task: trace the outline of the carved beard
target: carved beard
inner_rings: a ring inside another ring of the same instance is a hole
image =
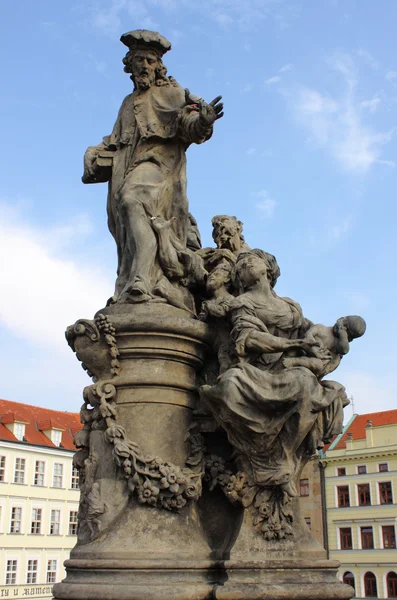
[[[154,82],[154,80],[147,74],[141,74],[134,76],[134,79],[136,87],[140,90],[145,90],[149,89]]]

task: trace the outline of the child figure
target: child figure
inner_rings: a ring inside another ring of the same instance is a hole
[[[316,342],[310,349],[311,356],[289,356],[285,352],[282,362],[285,368],[301,366],[310,369],[319,379],[335,370],[339,365],[343,356],[347,354],[349,350],[349,344],[352,340],[360,337],[365,333],[366,325],[365,320],[358,316],[346,316],[338,319],[334,326],[328,327],[320,324],[312,325],[306,333],[304,340],[310,343]]]
[[[206,285],[207,293],[211,298],[203,302],[199,318],[200,320],[208,322],[212,327],[212,341],[214,349],[218,357],[219,365],[219,374],[223,373],[231,366],[234,356],[233,347],[230,340],[230,326],[228,321],[228,317],[230,302],[235,298],[230,292],[232,285],[232,270],[233,266],[232,261],[228,261],[224,260],[214,267],[208,276]]]

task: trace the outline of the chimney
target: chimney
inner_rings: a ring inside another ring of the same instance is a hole
[[[367,448],[371,448],[374,446],[373,437],[373,423],[371,419],[367,419],[367,424],[365,428],[366,438],[366,442]]]
[[[350,431],[348,431],[347,434],[346,445],[346,449],[349,450],[353,450],[353,433]]]

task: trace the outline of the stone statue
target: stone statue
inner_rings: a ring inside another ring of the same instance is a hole
[[[220,375],[215,385],[201,386],[201,396],[219,424],[227,433],[230,443],[238,452],[239,473],[228,481],[224,479],[223,484],[231,499],[243,501],[254,509],[256,526],[267,539],[284,537],[292,533],[289,506],[290,499],[297,496],[296,480],[303,463],[326,441],[341,430],[343,419],[343,408],[348,402],[343,386],[336,382],[322,382],[321,378],[336,368],[349,346],[348,342],[365,333],[365,322],[359,317],[344,317],[332,328],[312,324],[304,318],[300,305],[291,299],[278,297],[274,289],[280,271],[275,257],[261,250],[256,249],[239,253],[237,257],[234,276],[237,297],[224,293],[221,304],[218,298],[204,303],[204,309],[214,322],[217,316],[223,319],[219,329],[225,341],[224,318],[227,313],[230,321],[229,352],[223,347],[219,358]],[[224,355],[231,356],[233,351],[237,360],[227,365]],[[219,343],[215,349],[219,354]]]
[[[180,279],[189,275],[189,263],[186,258],[190,251],[186,249],[190,220],[186,191],[186,150],[191,143],[201,144],[211,137],[214,122],[224,115],[220,95],[208,104],[179,85],[174,78],[168,76],[161,57],[171,48],[170,42],[160,34],[144,30],[136,30],[122,35],[121,41],[130,49],[123,60],[125,72],[130,73],[135,90],[124,99],[112,132],[99,146],[90,147],[85,154],[84,184],[109,180],[108,205],[108,227],[117,244],[118,266],[114,302],[138,302],[164,299],[179,306],[184,300],[184,289],[177,298]],[[176,242],[173,264],[162,261],[162,241],[155,225],[158,218],[169,222]]]
[[[80,470],[80,496],[77,543],[66,563],[67,577],[53,589],[58,600],[207,600],[349,600],[354,590],[336,580],[337,562],[328,560],[325,550],[313,539],[300,511],[296,485],[304,465],[323,444],[342,431],[343,409],[348,402],[343,385],[323,378],[335,370],[349,350],[351,341],[365,334],[365,321],[359,316],[343,316],[330,328],[306,319],[298,303],[274,291],[281,272],[275,256],[260,249],[251,249],[243,238],[243,223],[234,216],[219,215],[212,218],[214,248],[202,248],[197,222],[189,211],[186,193],[186,150],[191,143],[202,143],[210,138],[215,121],[223,116],[220,95],[208,104],[182,87],[168,74],[161,58],[172,46],[161,34],[138,29],[120,37],[129,50],[123,62],[134,83],[134,91],[123,102],[112,133],[85,153],[84,183],[108,182],[108,225],[117,245],[118,269],[114,297],[90,319],[80,319],[66,330],[67,341],[93,382],[83,390],[82,429],[75,433],[74,465]]]
[[[235,216],[222,215],[218,215],[212,218],[213,233],[212,234],[213,239],[216,244],[217,248],[206,248],[199,250],[198,254],[203,258],[206,267],[209,271],[220,262],[224,259],[232,260],[241,252],[245,250],[249,250],[249,246],[246,243],[242,233],[243,225]]]

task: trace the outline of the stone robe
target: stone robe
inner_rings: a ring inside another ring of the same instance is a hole
[[[185,89],[174,81],[160,82],[143,91],[136,90],[124,99],[111,135],[105,136],[101,148],[113,152],[112,174],[110,179],[107,205],[109,229],[116,241],[118,254],[118,274],[116,285],[115,299],[134,276],[140,278],[139,265],[134,269],[134,261],[140,262],[136,257],[143,248],[136,248],[132,252],[128,237],[128,224],[123,211],[123,201],[133,190],[134,200],[142,206],[147,220],[160,217],[168,222],[173,216],[172,234],[178,247],[186,247],[189,220],[186,190],[186,150],[191,143],[201,144],[212,136],[212,127],[203,127],[199,120],[198,107]],[[145,250],[151,263],[150,272],[145,277],[150,291],[168,274],[160,265],[158,248],[150,248],[150,239]]]

